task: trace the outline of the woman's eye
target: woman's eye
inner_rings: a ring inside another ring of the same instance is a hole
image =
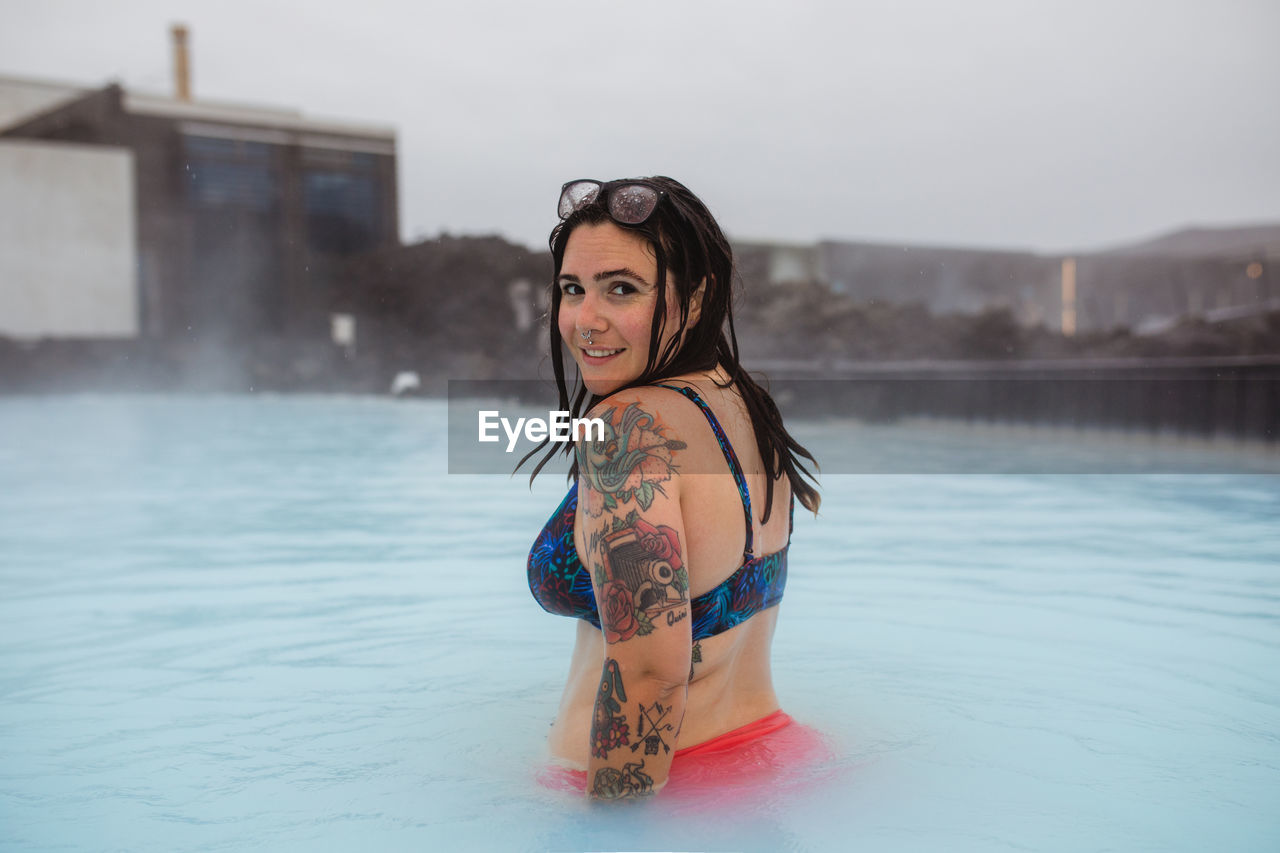
[[[561,289],[562,295],[578,295],[583,292],[581,286],[575,283],[569,282],[565,282],[561,284]]]
[[[632,284],[621,282],[613,285],[610,292],[619,295],[629,295],[638,291]]]

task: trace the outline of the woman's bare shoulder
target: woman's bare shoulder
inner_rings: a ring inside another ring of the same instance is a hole
[[[698,388],[690,383],[682,383],[678,380],[672,380],[669,384],[676,387],[665,387],[654,385],[633,387],[616,392],[598,403],[590,410],[588,417],[599,418],[608,422],[625,420],[629,424],[641,423],[646,429],[658,429],[668,434],[677,433],[688,443],[688,439],[700,433],[699,427],[705,430],[705,417],[695,403],[675,388],[684,385],[698,392]]]

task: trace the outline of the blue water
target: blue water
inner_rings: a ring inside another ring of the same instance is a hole
[[[763,810],[668,817],[661,798],[635,808],[598,808],[533,785],[573,639],[571,623],[541,613],[525,590],[524,551],[563,490],[563,480],[447,475],[443,404],[347,398],[70,397],[0,401],[0,850],[630,849],[871,850],[1280,850],[1280,475],[1275,452],[1165,447],[1192,472],[1083,476],[1033,474],[828,476],[821,519],[798,515],[790,582],[775,644],[775,677],[785,710],[829,735],[836,757],[809,786],[779,792]],[[805,441],[837,451],[851,444],[912,456],[1001,454],[1031,436],[932,425],[850,431],[849,425],[796,424]],[[1122,468],[1137,444],[1102,440]]]

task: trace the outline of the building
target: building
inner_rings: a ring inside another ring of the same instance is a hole
[[[231,342],[259,337],[318,338],[330,335],[330,302],[337,272],[350,255],[399,242],[395,136],[392,129],[310,119],[295,111],[191,100],[182,93],[168,97],[129,92],[114,84],[96,89],[0,77],[0,273],[0,335],[33,338],[136,336],[164,341],[189,339]]]
[[[1123,248],[1066,257],[1019,252],[831,241],[813,244],[735,243],[742,275],[775,285],[797,282],[819,282],[859,303],[919,304],[935,315],[970,314],[1005,308],[1023,326],[1042,326],[1069,334],[1124,328],[1157,332],[1190,315],[1214,322],[1280,309],[1280,285],[1275,282],[1280,261],[1280,225],[1263,225],[1237,228],[1189,229]]]
[[[1060,309],[1058,260],[1027,253],[835,241],[822,241],[808,246],[772,243],[735,243],[740,269],[775,285],[791,282],[819,282],[858,303],[918,304],[937,315],[978,313],[991,308],[1008,308],[1021,323],[1032,325],[1055,322]]]

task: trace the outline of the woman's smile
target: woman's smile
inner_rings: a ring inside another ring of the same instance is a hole
[[[583,354],[582,360],[589,364],[604,364],[625,350],[621,348],[614,349],[604,348],[600,348],[580,347]]]

